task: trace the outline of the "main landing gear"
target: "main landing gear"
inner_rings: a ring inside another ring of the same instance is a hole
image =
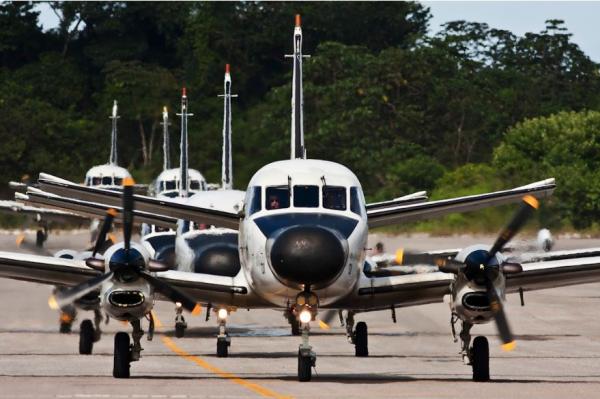
[[[92,354],[93,346],[94,343],[99,341],[102,333],[100,327],[102,319],[102,314],[99,308],[94,308],[94,323],[88,319],[83,320],[80,325],[79,340],[79,354]]]
[[[349,310],[346,317],[346,334],[347,338],[350,343],[354,344],[355,348],[355,357],[368,357],[368,330],[366,322],[358,322],[354,330],[354,318],[355,312]]]
[[[141,322],[139,319],[130,322],[133,328],[131,336],[131,340],[133,340],[133,344],[130,343],[130,336],[125,332],[119,332],[115,335],[114,348],[113,378],[130,378],[130,362],[139,361],[143,349],[141,346],[141,339],[145,333],[144,332],[141,327]],[[154,321],[152,315],[148,315],[149,319],[148,340],[152,339],[154,332]]]
[[[461,354],[465,365],[472,365],[473,379],[475,381],[482,382],[489,381],[490,377],[489,372],[489,344],[487,338],[483,336],[479,336],[474,339],[472,347],[469,347],[471,339],[470,331],[473,325],[473,324],[463,321],[462,322],[462,328],[459,335],[461,342]]]

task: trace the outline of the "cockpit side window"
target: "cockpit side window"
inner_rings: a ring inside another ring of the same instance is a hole
[[[176,190],[177,188],[176,181],[174,180],[170,180],[165,182],[165,186],[166,190]]]
[[[249,189],[248,196],[246,200],[247,208],[248,215],[251,215],[261,210],[261,186],[254,186]]]
[[[102,185],[112,185],[112,178],[110,176],[106,176],[102,178]]]
[[[290,204],[290,195],[289,191],[288,186],[273,186],[271,187],[267,187],[266,189],[265,208],[268,210],[276,209],[289,208]]]
[[[293,199],[294,207],[306,207],[315,208],[319,206],[319,187],[310,185],[295,185],[293,189]]]
[[[115,177],[114,180],[114,184],[119,186],[123,185],[122,184],[123,179],[119,177]]]
[[[102,181],[102,178],[100,177],[93,177],[92,180],[92,185],[95,186],[101,185]]]
[[[191,180],[190,183],[190,189],[193,190],[200,190],[200,182],[197,180]]]
[[[362,194],[359,191],[358,187],[351,187],[350,190],[350,208],[352,212],[357,214],[359,215],[363,215],[366,213],[364,209],[364,202],[362,198]]]
[[[346,187],[330,186],[323,186],[323,207],[327,209],[338,210],[346,210]]]

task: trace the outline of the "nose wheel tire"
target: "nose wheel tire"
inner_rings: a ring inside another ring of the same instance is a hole
[[[92,354],[93,346],[95,339],[95,332],[93,324],[91,320],[87,319],[82,321],[80,325],[79,342],[79,353],[86,355]]]
[[[310,381],[312,377],[312,368],[314,364],[314,360],[311,356],[303,355],[299,350],[298,357],[298,381],[303,382]]]
[[[369,353],[368,352],[368,333],[367,324],[364,322],[357,322],[356,327],[354,334],[355,356],[358,357],[368,357]]]
[[[62,322],[61,320],[59,327],[59,332],[62,334],[67,334],[71,332],[72,324],[71,322]]]
[[[228,357],[228,348],[230,345],[230,343],[227,338],[218,338],[217,343],[217,357]]]
[[[44,246],[44,242],[46,241],[46,235],[43,230],[38,230],[36,233],[36,247],[41,248]]]
[[[178,338],[180,338],[184,337],[185,333],[186,326],[184,323],[178,322],[175,325],[175,336]]]
[[[489,371],[489,346],[487,338],[483,336],[479,336],[474,339],[472,348],[471,349],[471,359],[473,374],[473,380],[481,382],[488,381],[490,380]]]
[[[130,378],[130,363],[131,359],[130,344],[130,338],[128,334],[124,332],[119,332],[115,335],[114,348],[114,356],[113,377],[118,378]]]
[[[291,332],[292,335],[295,336],[299,336],[301,335],[300,324],[295,318],[292,320],[290,320]]]

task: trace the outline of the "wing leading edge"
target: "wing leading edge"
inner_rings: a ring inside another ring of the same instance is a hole
[[[472,211],[492,206],[496,206],[510,203],[519,202],[524,195],[532,195],[538,198],[549,197],[553,192],[555,188],[555,180],[552,178],[512,189],[488,193],[420,203],[405,205],[378,207],[367,211],[369,228],[391,225],[431,218],[457,212],[465,212]]]

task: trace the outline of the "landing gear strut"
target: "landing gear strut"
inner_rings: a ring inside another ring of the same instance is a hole
[[[312,367],[315,367],[316,363],[316,353],[312,351],[312,346],[309,345],[310,321],[301,323],[302,341],[299,347],[298,354],[298,380],[301,382],[310,381],[312,377]],[[307,310],[303,310],[306,312]]]
[[[231,339],[226,331],[226,322],[229,310],[222,308],[217,311],[217,316],[219,324],[219,333],[217,337],[217,357],[228,357],[228,349],[231,344]]]

